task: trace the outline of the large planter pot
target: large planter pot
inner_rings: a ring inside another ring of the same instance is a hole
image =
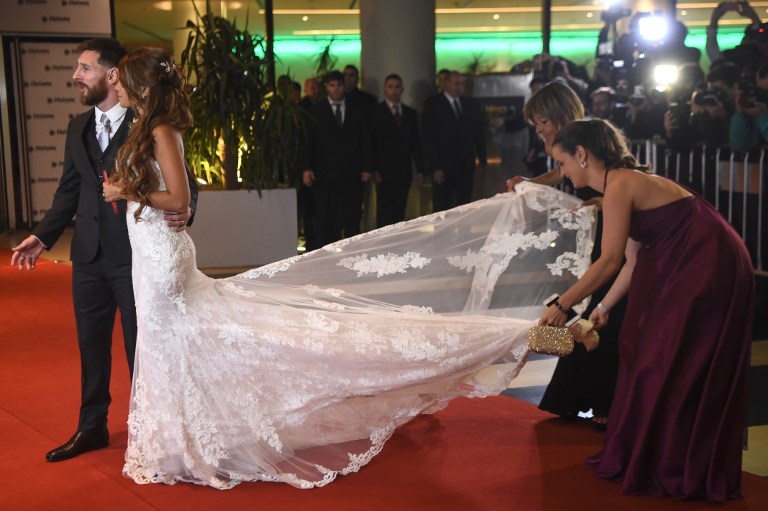
[[[261,191],[261,198],[256,191],[235,190],[231,191],[200,191],[196,215],[189,232],[195,243],[197,251],[197,264],[199,268],[256,267],[296,255],[297,239],[297,210],[295,189],[271,189]]]

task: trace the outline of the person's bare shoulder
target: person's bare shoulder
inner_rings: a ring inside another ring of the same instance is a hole
[[[159,125],[154,127],[152,131],[153,137],[158,144],[162,144],[166,143],[176,145],[180,144],[182,139],[180,133],[169,125]]]

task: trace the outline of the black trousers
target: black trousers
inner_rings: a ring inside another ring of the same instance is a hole
[[[451,173],[445,172],[445,180],[442,184],[438,185],[433,182],[432,189],[433,211],[444,211],[460,205],[466,204],[471,201],[474,182],[474,170],[463,170],[457,173]]]
[[[359,177],[329,180],[319,180],[314,183],[312,198],[314,209],[314,221],[316,240],[318,247],[359,234],[361,230],[361,220],[364,185]]]
[[[381,227],[399,222],[404,220],[408,196],[410,190],[412,179],[412,172],[410,167],[395,171],[390,174],[384,175],[376,190],[376,201],[377,213],[376,217],[377,227]]]
[[[315,228],[313,220],[314,210],[312,195],[312,188],[305,186],[303,183],[299,185],[298,192],[297,202],[300,227],[305,239],[305,245],[306,251],[310,251],[319,248],[316,239]]]
[[[113,329],[117,309],[120,310],[126,356],[130,373],[132,378],[136,343],[137,323],[130,264],[117,264],[106,257],[100,252],[92,263],[73,263],[72,285],[74,307],[81,362],[81,406],[77,430],[88,430],[106,426],[107,413],[111,398],[109,390],[112,360],[111,354]]]

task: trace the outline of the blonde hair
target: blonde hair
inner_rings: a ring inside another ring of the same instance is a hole
[[[568,86],[560,82],[555,81],[549,83],[535,93],[524,106],[524,117],[533,124],[535,115],[547,118],[560,129],[570,122],[585,117],[584,106],[576,93]]]

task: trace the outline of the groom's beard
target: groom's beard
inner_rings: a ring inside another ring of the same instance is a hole
[[[89,106],[95,106],[99,104],[107,98],[109,92],[106,83],[102,81],[91,87],[81,83],[80,95],[79,98],[82,105]]]

